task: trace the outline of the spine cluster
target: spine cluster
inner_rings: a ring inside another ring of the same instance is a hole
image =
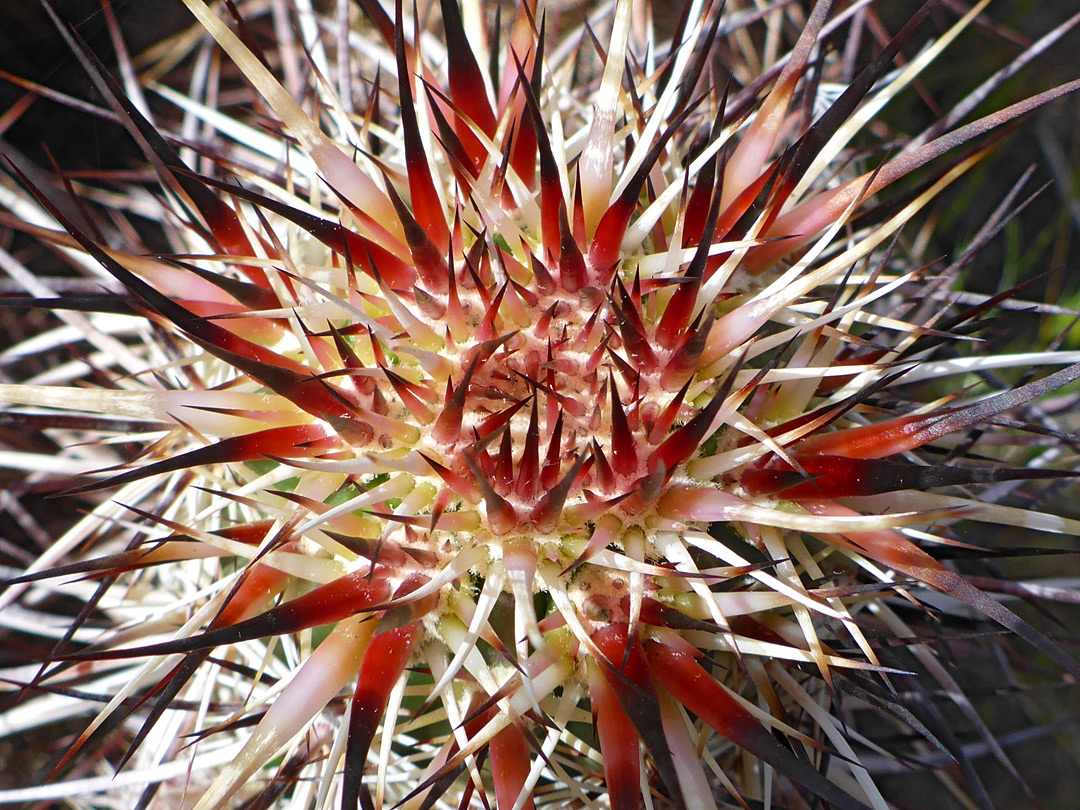
[[[114,736],[124,740],[120,770],[188,762],[193,774],[150,777],[140,805],[169,800],[160,783],[183,784],[201,810],[228,807],[708,807],[890,807],[862,760],[868,749],[840,713],[839,689],[894,718],[935,750],[951,747],[896,696],[892,678],[909,676],[880,654],[884,636],[911,637],[902,608],[934,592],[1013,632],[1073,677],[1079,662],[935,552],[958,544],[959,519],[1077,534],[1080,522],[979,499],[979,486],[1073,477],[1067,464],[988,463],[969,436],[1009,419],[1022,424],[1034,404],[1080,378],[1071,353],[955,358],[943,350],[978,333],[992,307],[1019,291],[938,312],[906,302],[936,271],[904,263],[903,227],[989,152],[996,131],[1080,86],[1074,81],[968,122],[964,110],[881,156],[866,144],[866,123],[977,18],[983,5],[957,20],[898,73],[891,72],[906,43],[928,24],[931,2],[845,80],[843,92],[814,114],[836,30],[857,38],[870,13],[827,1],[752,14],[694,0],[661,40],[658,6],[617,0],[609,23],[566,33],[573,12],[532,0],[507,13],[444,0],[414,20],[406,7],[360,0],[352,30],[296,4],[304,55],[260,47],[257,7],[227,2],[230,22],[200,0],[183,0],[208,35],[201,51],[253,90],[257,116],[213,107],[222,72],[196,68],[192,95],[162,94],[213,137],[214,149],[151,122],[131,92],[75,40],[71,43],[118,120],[142,146],[161,186],[153,200],[178,252],[154,256],[71,213],[79,198],[16,167],[0,190],[10,220],[78,261],[105,293],[44,296],[100,355],[108,385],[86,374],[0,385],[6,415],[41,422],[72,440],[60,453],[92,478],[63,490],[92,510],[26,573],[8,579],[0,606],[68,587],[89,606],[32,669],[8,673],[27,689],[0,724],[21,729],[38,706],[69,714],[85,692],[106,703],[55,766],[53,787],[19,795],[60,797],[72,766]],[[1064,367],[1007,389],[919,401],[919,376],[1029,364]],[[725,67],[726,43],[785,37],[800,22],[791,49],[752,79]],[[127,430],[141,451],[128,463],[77,465],[88,438],[104,453]],[[947,690],[939,664],[919,645],[913,656]],[[921,171],[927,180],[894,193],[895,183]]]

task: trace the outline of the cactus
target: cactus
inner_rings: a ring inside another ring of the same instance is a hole
[[[43,784],[0,791],[0,801],[70,800],[84,806],[526,808],[892,807],[870,761],[942,763],[944,784],[985,804],[988,792],[930,692],[945,691],[981,745],[1012,767],[937,649],[975,617],[995,628],[987,645],[1070,679],[1080,676],[1075,656],[998,597],[1020,595],[1075,602],[1070,591],[966,574],[951,558],[995,552],[984,525],[1075,536],[1080,520],[1008,502],[1008,495],[1074,488],[1076,439],[1051,414],[1080,376],[1080,356],[1057,345],[1031,352],[982,350],[997,307],[1024,301],[1025,284],[991,296],[952,296],[950,286],[1019,205],[1022,181],[955,259],[917,261],[927,211],[1029,114],[1079,88],[1073,81],[987,112],[978,102],[1075,23],[1060,25],[921,132],[883,125],[892,97],[909,92],[982,16],[985,2],[935,28],[927,2],[869,56],[858,38],[884,29],[874,3],[752,6],[691,0],[680,14],[632,0],[591,7],[529,0],[515,7],[446,0],[417,9],[361,0],[322,15],[309,4],[183,1],[198,24],[118,76],[64,29],[108,109],[146,156],[140,175],[74,179],[10,159],[0,190],[4,224],[46,244],[80,273],[77,279],[40,278],[10,253],[0,254],[15,284],[0,305],[53,312],[56,325],[8,349],[9,356],[69,359],[0,384],[1,415],[24,437],[0,462],[23,473],[17,492],[49,492],[82,511],[0,594],[29,652],[3,674],[12,694],[0,724],[7,735],[79,715],[92,719],[52,762]],[[133,224],[146,218],[170,250],[152,249]],[[904,738],[890,751],[881,722]]]

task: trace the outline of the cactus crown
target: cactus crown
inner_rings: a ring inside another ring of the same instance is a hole
[[[122,764],[136,773],[190,760],[196,806],[495,807],[749,807],[779,785],[785,808],[815,795],[837,808],[887,807],[839,716],[839,689],[911,726],[930,747],[947,745],[893,695],[880,634],[911,635],[898,605],[936,591],[1011,630],[1074,676],[1080,663],[940,559],[959,518],[1075,534],[1077,522],[980,500],[972,486],[1072,475],[1059,467],[986,464],[961,436],[1080,378],[1077,364],[994,394],[961,392],[923,403],[920,379],[1002,366],[1068,364],[1067,352],[1002,357],[948,353],[1002,297],[940,311],[921,293],[955,271],[911,265],[900,233],[939,193],[987,155],[997,130],[1078,86],[1067,84],[972,121],[963,103],[932,128],[887,149],[868,140],[868,121],[978,17],[984,2],[924,47],[902,72],[891,72],[900,49],[927,21],[929,2],[859,70],[835,66],[827,38],[864,26],[867,5],[741,11],[695,0],[662,36],[659,7],[617,0],[592,27],[571,27],[576,12],[532,0],[490,21],[477,4],[444,0],[421,15],[360,0],[365,20],[348,30],[297,2],[295,23],[306,48],[265,53],[246,5],[228,3],[230,25],[200,0],[183,0],[210,36],[197,52],[190,96],[159,89],[197,137],[154,126],[138,86],[125,87],[73,41],[114,114],[143,146],[161,189],[128,197],[168,226],[177,255],[152,257],[29,170],[0,199],[25,228],[72,257],[101,289],[59,295],[64,316],[95,354],[85,365],[0,388],[0,401],[27,420],[45,408],[71,442],[59,471],[100,473],[66,492],[95,505],[38,564],[8,582],[5,601],[66,587],[113,622],[105,631],[74,625],[28,680],[44,694],[12,711],[72,710],[72,688],[113,696],[56,769],[127,728]],[[223,53],[254,92],[255,113],[215,109]],[[765,64],[733,63],[727,44],[746,46],[767,30]],[[126,464],[109,449],[125,432],[140,452]],[[796,20],[802,29],[782,58],[774,50]],[[108,385],[84,386],[94,368],[108,371]],[[947,688],[931,654],[913,654]],[[923,185],[897,183],[921,169]]]

